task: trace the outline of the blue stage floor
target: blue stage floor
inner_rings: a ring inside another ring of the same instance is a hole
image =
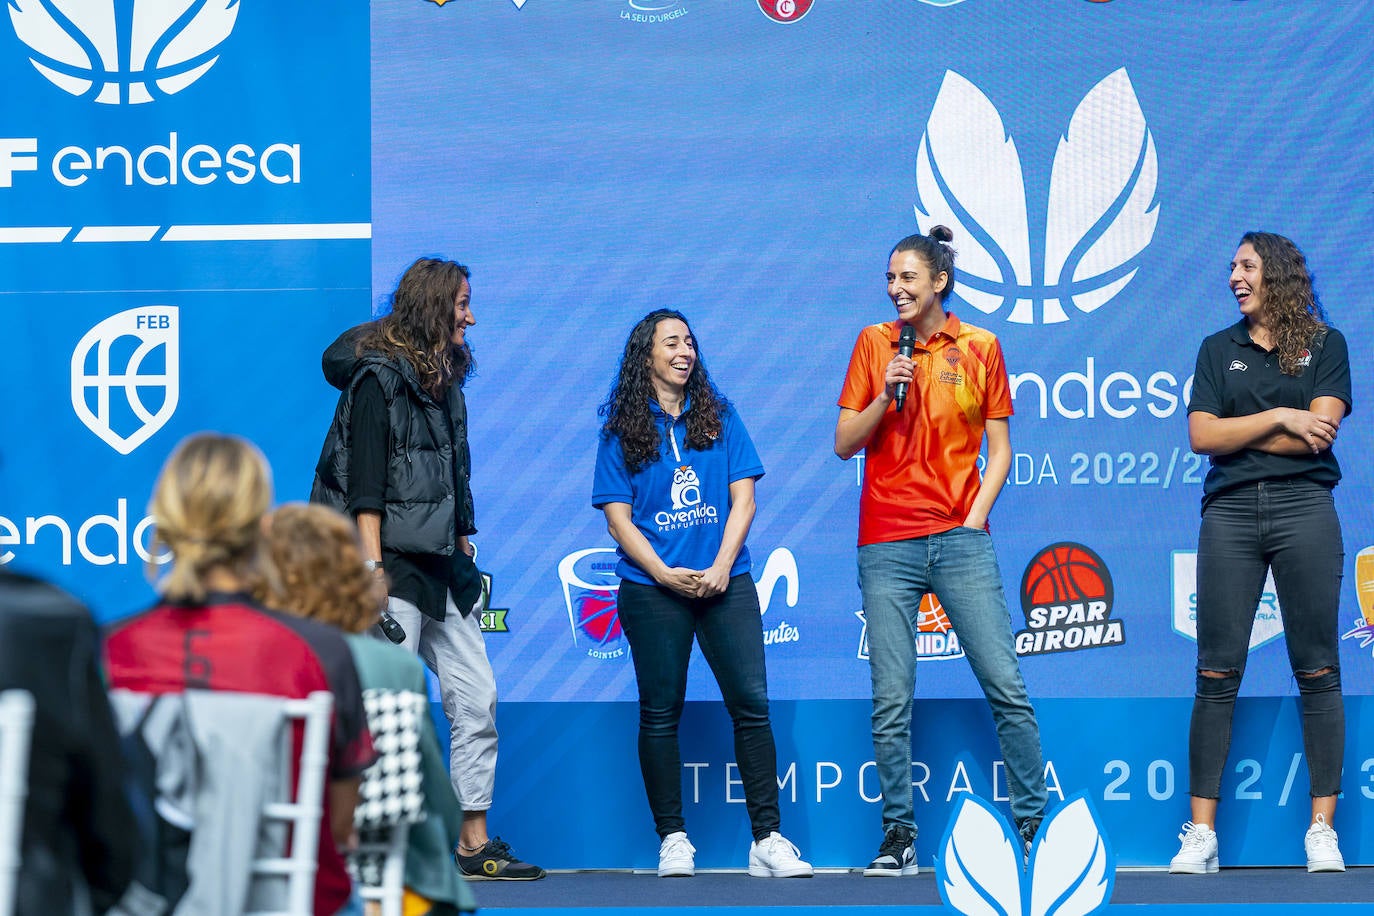
[[[563,872],[535,882],[481,882],[471,885],[483,909],[499,909],[509,916],[573,909],[588,913],[605,910],[624,916],[669,909],[709,909],[714,913],[744,912],[784,906],[800,913],[843,910],[856,915],[872,912],[890,914],[895,906],[913,913],[944,913],[933,871],[898,879],[864,878],[858,873],[822,873],[811,879],[754,879],[740,872],[703,873],[692,879],[659,879],[654,875],[623,872]],[[1119,871],[1108,913],[1201,914],[1216,916],[1314,912],[1341,914],[1374,913],[1374,868],[1353,868],[1342,874],[1310,875],[1298,868],[1236,869],[1209,876],[1171,876],[1162,871]]]

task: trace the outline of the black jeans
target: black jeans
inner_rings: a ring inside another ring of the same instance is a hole
[[[1198,673],[1189,740],[1191,795],[1203,798],[1219,798],[1222,773],[1229,747],[1234,704],[1246,663],[1251,630],[1268,569],[1273,571],[1290,663],[1300,690],[1304,744],[1314,798],[1339,794],[1345,736],[1345,723],[1339,670],[1338,609],[1344,559],[1342,535],[1330,489],[1304,480],[1275,480],[1244,486],[1215,497],[1204,511],[1199,538],[1197,576]],[[1222,673],[1223,677],[1204,677],[1202,671]]]
[[[688,599],[664,588],[623,581],[618,595],[619,617],[632,651],[640,699],[639,757],[648,800],[660,838],[684,829],[678,727],[684,704],[690,655],[694,636],[712,670],[733,723],[735,751],[754,839],[761,839],[780,827],[774,739],[770,724],[760,609],[756,588],[747,574],[732,577],[724,594],[710,599]]]

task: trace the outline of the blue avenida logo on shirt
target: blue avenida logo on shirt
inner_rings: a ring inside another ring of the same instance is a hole
[[[679,529],[701,524],[717,523],[718,511],[714,506],[703,505],[699,478],[692,465],[682,465],[675,469],[670,494],[673,511],[660,511],[655,516],[655,522],[661,531]]]
[[[1159,215],[1156,193],[1158,166],[1154,141],[1125,68],[1104,77],[1078,105],[1054,155],[1043,236],[1033,238],[1021,159],[996,107],[976,85],[955,72],[947,71],[919,145],[916,164],[917,198],[915,210],[922,226],[944,224],[954,228],[959,254],[956,294],[987,315],[1007,310],[1006,321],[1024,324],[1067,322],[1070,308],[1086,315],[1107,303],[1130,283],[1152,238]],[[1032,249],[1043,238],[1041,250]]]

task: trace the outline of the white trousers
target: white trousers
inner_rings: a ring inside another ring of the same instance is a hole
[[[406,632],[405,648],[418,654],[437,678],[444,710],[450,722],[450,779],[463,811],[487,811],[492,805],[498,738],[495,722],[497,689],[480,627],[480,614],[475,610],[464,618],[455,605],[451,594],[446,595],[446,616],[442,622],[423,614],[415,605],[393,596],[388,598],[388,611]]]

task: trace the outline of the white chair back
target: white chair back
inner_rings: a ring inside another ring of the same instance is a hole
[[[315,881],[318,863],[318,846],[328,763],[333,695],[327,692],[317,690],[304,699],[285,701],[284,711],[287,718],[304,720],[304,733],[293,802],[268,803],[263,810],[264,817],[285,822],[291,826],[290,852],[287,856],[254,859],[252,873],[256,876],[286,875],[288,884],[286,909],[278,912],[253,912],[244,916],[313,916]]]
[[[19,872],[25,804],[27,796],[30,746],[34,714],[33,697],[25,691],[16,689],[0,692],[0,916],[11,916],[15,905],[17,878]]]

